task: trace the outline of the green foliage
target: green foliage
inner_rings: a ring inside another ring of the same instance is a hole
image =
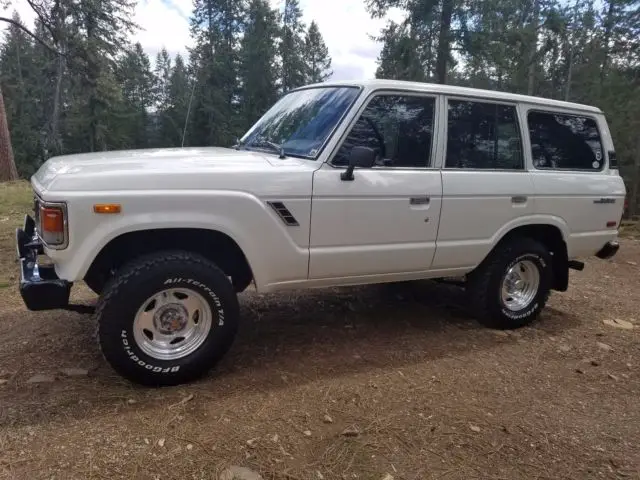
[[[449,83],[535,95],[599,106],[606,113],[621,169],[629,191],[630,213],[635,213],[640,200],[640,143],[637,133],[640,127],[640,0],[634,0],[571,0],[567,2],[556,0],[454,0],[453,22],[449,38],[447,65]],[[401,23],[389,23],[378,38],[383,44],[378,61],[377,78],[438,81],[433,57],[439,57],[441,36],[429,32],[442,32],[442,11],[446,0],[369,0],[367,4],[372,16],[379,17],[392,7],[399,7],[406,13]]]
[[[282,68],[281,87],[283,92],[302,86],[305,82],[305,77],[306,65],[303,57],[304,47],[304,33],[305,27],[302,21],[302,12],[300,8],[298,0],[285,0],[282,22],[282,26],[280,50],[280,54],[282,62]]]
[[[119,118],[118,127],[123,130],[120,139],[122,148],[144,147],[149,145],[149,137],[148,129],[149,123],[148,112],[154,101],[154,86],[155,80],[151,72],[149,59],[143,50],[141,44],[137,43],[132,50],[127,51],[116,63],[115,74],[115,79],[121,90],[121,106],[116,110]]]
[[[306,79],[306,83],[317,83],[322,82],[332,75],[331,66],[331,60],[328,49],[325,44],[316,22],[312,21],[306,34],[305,41],[304,58],[306,65],[305,73]]]
[[[11,25],[8,30],[4,44],[0,47],[0,82],[5,102],[10,131],[13,137],[13,147],[16,165],[20,175],[28,175],[34,172],[35,168],[31,160],[42,156],[41,136],[38,132],[40,121],[38,105],[31,100],[38,96],[38,88],[42,81],[41,73],[32,62],[34,55],[34,47],[28,36],[16,26]],[[21,23],[18,16],[14,15],[13,20]]]
[[[246,15],[244,34],[241,45],[240,87],[240,113],[243,125],[251,125],[273,104],[277,96],[276,48],[275,43],[278,33],[278,27],[276,12],[272,10],[266,0],[251,0]]]
[[[194,5],[194,12],[191,24],[191,33],[197,43],[190,56],[190,68],[194,77],[196,92],[192,107],[193,111],[188,128],[190,145],[231,145],[237,135],[239,110],[235,99],[238,92],[239,56],[239,38],[241,31],[241,4],[233,0],[195,0]]]

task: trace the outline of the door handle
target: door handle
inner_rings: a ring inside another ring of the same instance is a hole
[[[527,202],[527,196],[513,196],[511,199],[512,203],[515,204],[523,204]]]
[[[417,197],[411,197],[410,200],[410,205],[425,205],[430,203],[430,197],[428,196],[421,196]]]

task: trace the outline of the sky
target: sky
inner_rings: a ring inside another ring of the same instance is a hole
[[[332,58],[333,80],[361,80],[375,77],[376,61],[382,45],[370,39],[370,35],[378,35],[388,19],[371,19],[366,10],[364,0],[300,0],[304,23],[308,25],[313,19],[317,23],[326,43]],[[192,0],[138,0],[133,20],[142,28],[132,36],[132,42],[140,42],[146,52],[153,60],[158,51],[164,46],[172,56],[179,52],[186,55],[186,48],[190,43],[188,19],[192,8]],[[34,15],[25,0],[11,0],[11,5],[0,16],[10,16],[13,10],[17,10],[26,25],[32,26]],[[285,0],[269,0],[273,7],[281,9]],[[394,9],[387,18],[399,20],[402,14]],[[0,22],[0,29],[6,28]]]

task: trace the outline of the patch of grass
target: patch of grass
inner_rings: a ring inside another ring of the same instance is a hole
[[[15,229],[21,225],[25,214],[30,213],[32,206],[33,193],[29,182],[22,180],[20,181],[8,182],[0,183],[0,288],[6,288],[13,285],[19,280],[19,276],[16,261],[15,238]]]
[[[33,198],[33,194],[29,182],[24,180],[18,181],[6,182],[0,183],[0,215],[7,215],[12,213],[17,209],[29,208]]]
[[[622,237],[640,237],[640,222],[624,220],[621,224],[619,230],[619,235]]]

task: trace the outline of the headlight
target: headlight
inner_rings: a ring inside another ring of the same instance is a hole
[[[55,249],[62,249],[66,248],[68,241],[67,209],[64,203],[45,202],[41,200],[37,200],[37,224],[38,233],[45,246]]]

